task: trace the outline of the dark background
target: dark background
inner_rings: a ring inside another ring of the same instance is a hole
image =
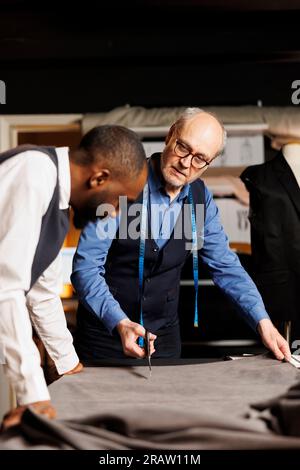
[[[188,105],[233,105],[256,104],[259,99],[265,105],[291,105],[291,83],[300,77],[300,36],[299,32],[300,2],[288,0],[251,1],[221,0],[193,1],[189,0],[165,1],[145,0],[117,2],[113,0],[72,2],[61,1],[41,2],[14,0],[0,1],[0,79],[5,81],[7,86],[7,104],[0,107],[0,113],[78,113],[104,111],[125,104],[149,107]]]

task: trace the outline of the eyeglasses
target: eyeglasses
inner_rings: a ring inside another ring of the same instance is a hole
[[[201,169],[207,166],[212,162],[210,161],[206,161],[202,155],[197,153],[192,153],[188,147],[182,142],[181,141],[176,139],[174,150],[175,153],[178,157],[183,158],[187,157],[190,155],[192,155],[191,165],[195,168],[197,169]]]

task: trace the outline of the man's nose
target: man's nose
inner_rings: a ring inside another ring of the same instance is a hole
[[[192,155],[187,155],[189,156],[184,157],[183,156],[180,160],[181,165],[185,168],[189,168],[191,166],[191,162],[193,157]]]

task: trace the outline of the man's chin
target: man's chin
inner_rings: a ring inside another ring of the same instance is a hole
[[[185,179],[183,175],[182,174],[182,179],[179,175],[178,177],[173,175],[167,174],[164,178],[166,182],[167,183],[175,188],[177,188],[182,187],[185,183]]]

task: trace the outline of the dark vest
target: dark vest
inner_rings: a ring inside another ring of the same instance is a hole
[[[31,268],[31,279],[30,288],[32,287],[40,276],[49,266],[57,256],[63,243],[69,227],[69,210],[59,210],[59,195],[58,164],[57,155],[54,147],[41,147],[30,145],[23,145],[0,154],[0,164],[20,153],[30,150],[37,150],[47,155],[53,162],[57,169],[57,181],[55,189],[47,211],[42,218],[41,230],[38,243]]]
[[[262,296],[268,312],[273,320],[291,320],[299,317],[300,298],[300,189],[292,171],[282,154],[278,153],[274,159],[260,165],[250,166],[242,173],[241,178],[250,193],[250,213],[252,254],[254,273],[254,279]]]
[[[174,229],[170,238],[161,250],[150,235],[146,240],[144,264],[144,282],[141,302],[142,302],[144,326],[152,332],[158,335],[156,342],[156,357],[172,357],[180,355],[180,343],[178,309],[181,270],[191,251],[186,251],[186,242],[191,240],[191,235],[188,239],[184,236],[180,239],[174,239]],[[140,297],[139,293],[138,268],[140,238],[135,240],[118,238],[119,229],[109,251],[105,267],[105,278],[111,292],[131,321],[140,322]],[[93,358],[123,357],[122,348],[118,333],[114,331],[112,337],[98,318],[80,305],[78,311],[78,329],[75,343],[79,354],[84,359]],[[200,179],[191,184],[194,204],[205,204],[205,189],[204,184]],[[182,210],[176,222],[175,228],[180,222],[190,227],[186,232],[191,234],[191,222],[190,211]],[[127,214],[127,227],[134,220]],[[136,201],[142,203],[142,194]],[[191,324],[193,321],[193,313],[191,313]],[[160,345],[160,336],[164,338]],[[183,204],[188,204],[187,197]]]

